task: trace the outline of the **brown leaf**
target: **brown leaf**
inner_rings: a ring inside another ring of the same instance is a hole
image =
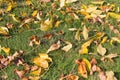
[[[15,72],[19,77],[20,78],[22,78],[26,72],[27,71],[21,70],[14,69],[16,70],[14,70]]]
[[[37,35],[32,35],[30,38],[29,46],[33,46],[34,44],[39,45],[40,44],[40,40],[39,37],[35,36]]]
[[[56,44],[52,44],[48,50],[47,51],[48,54],[51,50],[52,51],[56,50],[60,48],[60,42],[59,40]]]
[[[47,34],[42,37],[46,39],[51,39],[53,35],[51,34]]]

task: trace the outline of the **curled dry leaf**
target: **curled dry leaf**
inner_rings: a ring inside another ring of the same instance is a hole
[[[105,74],[106,72],[107,79],[105,80],[116,80],[118,79],[114,76],[114,72],[112,71],[106,71]]]
[[[38,37],[34,35],[33,34],[30,38],[30,41],[29,46],[33,46],[33,44],[39,45],[41,41],[40,41],[39,37]]]
[[[23,25],[33,22],[35,20],[32,18],[27,18],[23,19],[23,20],[19,27],[21,28]]]
[[[40,80],[40,76],[29,76],[29,80]]]
[[[9,31],[8,28],[0,26],[0,34],[3,35],[9,35]]]
[[[51,34],[47,34],[42,37],[46,39],[51,39],[53,35]]]
[[[106,59],[111,59],[109,60],[113,61],[112,58],[115,58],[119,56],[116,52],[115,54],[109,54],[105,56],[104,56],[100,59],[103,61]]]
[[[48,50],[47,51],[48,54],[51,50],[52,51],[56,50],[60,48],[60,42],[59,40],[56,44],[52,44]]]
[[[76,31],[78,29],[76,28],[70,28],[67,30],[72,31]]]
[[[64,41],[67,45],[62,48],[62,51],[63,49],[66,53],[67,52],[72,48],[72,44],[70,42],[66,41]]]
[[[106,48],[103,48],[101,44],[99,44],[97,48],[97,52],[101,55],[104,56],[106,53]]]
[[[18,78],[22,78],[26,72],[25,70],[19,70],[15,69],[15,73],[20,77]]]

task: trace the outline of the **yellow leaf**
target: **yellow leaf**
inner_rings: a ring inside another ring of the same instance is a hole
[[[38,68],[40,69],[30,72],[30,74],[37,76],[41,74],[41,68]]]
[[[1,49],[2,49],[8,56],[10,52],[10,48],[2,47]]]
[[[75,39],[79,41],[80,41],[80,29],[78,29],[75,35]]]
[[[15,14],[10,14],[9,17],[10,15],[15,22],[20,22],[15,16]]]
[[[67,45],[62,48],[62,51],[63,49],[66,53],[67,52],[72,48],[72,44],[70,42],[66,41],[65,42]]]
[[[40,76],[29,76],[29,80],[40,80]]]
[[[66,3],[72,3],[78,1],[76,0],[66,0]]]
[[[120,43],[120,39],[116,37],[112,37],[112,40],[117,42]]]
[[[9,33],[8,28],[4,27],[1,27],[0,25],[0,34],[3,35],[8,35]]]
[[[52,62],[52,58],[49,57],[48,54],[43,53],[39,53],[40,58],[44,59],[48,61]]]
[[[85,58],[83,58],[83,60],[86,64],[88,68],[89,72],[91,69],[91,63]]]
[[[95,6],[88,6],[88,9],[87,7],[86,12],[90,13],[94,11],[99,7]]]
[[[31,0],[26,0],[26,4],[28,5],[32,4]]]
[[[93,4],[97,4],[101,5],[105,2],[103,1],[94,1],[90,2]]]
[[[45,68],[48,68],[48,64],[47,60],[43,59],[39,57],[36,57],[32,60],[34,61],[32,62],[38,66]]]
[[[46,31],[52,28],[53,26],[52,20],[53,19],[49,20],[49,17],[48,19],[41,23],[41,27],[39,28],[43,31]]]
[[[58,21],[55,23],[55,27],[59,27],[59,25],[60,25],[62,21]]]
[[[106,48],[103,48],[101,44],[99,44],[97,48],[97,52],[101,55],[104,56],[106,53]]]
[[[120,19],[120,14],[119,14],[112,12],[108,12],[107,14],[107,18],[109,16],[116,19]]]
[[[80,54],[88,54],[88,48],[86,47],[82,47],[79,51]]]
[[[9,3],[7,9],[6,10],[7,12],[12,10],[12,5],[13,4]]]
[[[92,44],[93,39],[91,39],[89,40],[82,45],[82,47],[86,47],[90,46],[91,42]]]
[[[83,31],[83,36],[86,41],[88,38],[88,31],[86,27],[87,26],[84,26]]]
[[[100,18],[100,14],[103,12],[100,10],[95,10],[91,13],[91,17],[95,18],[99,16]]]
[[[37,14],[38,12],[36,9],[35,11],[33,11],[32,15],[34,18]]]
[[[101,44],[105,43],[107,41],[108,37],[106,36],[104,37],[103,38],[101,42]]]
[[[59,40],[56,44],[52,44],[48,50],[47,51],[48,54],[51,50],[52,51],[56,50],[60,48],[60,42]]]

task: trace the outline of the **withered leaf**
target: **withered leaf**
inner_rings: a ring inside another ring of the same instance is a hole
[[[103,48],[101,44],[99,44],[97,48],[98,53],[103,56],[106,54],[106,48]]]
[[[48,50],[47,51],[48,54],[51,50],[52,51],[59,49],[61,45],[60,46],[60,42],[59,40],[56,44],[52,44]]]

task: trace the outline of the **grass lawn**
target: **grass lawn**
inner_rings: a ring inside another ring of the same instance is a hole
[[[30,65],[34,65],[32,59],[38,55],[38,53],[46,53],[46,52],[52,44],[56,43],[57,41],[62,39],[63,40],[68,41],[72,43],[72,48],[67,52],[64,51],[60,49],[54,50],[56,51],[52,51],[48,54],[52,59],[53,60],[49,65],[49,69],[44,71],[44,73],[40,75],[41,79],[42,80],[59,80],[62,74],[66,75],[70,74],[74,74],[79,76],[80,80],[99,80],[97,73],[98,74],[96,71],[93,75],[88,75],[88,79],[83,78],[78,72],[77,68],[78,66],[75,62],[75,60],[85,58],[89,60],[90,61],[92,57],[96,58],[96,59],[98,63],[97,65],[104,71],[112,71],[115,73],[115,77],[119,80],[120,80],[120,58],[119,56],[113,59],[114,61],[115,62],[111,62],[110,60],[101,61],[100,59],[101,57],[102,56],[97,53],[97,45],[94,43],[89,46],[89,53],[95,53],[93,54],[79,54],[79,49],[81,48],[82,44],[86,42],[83,38],[82,34],[80,34],[81,40],[77,41],[75,38],[76,31],[71,31],[67,30],[70,28],[74,28],[82,30],[83,29],[83,25],[81,25],[84,19],[84,16],[80,14],[76,14],[79,16],[79,19],[77,20],[67,14],[62,13],[61,11],[65,12],[65,7],[60,10],[54,9],[54,11],[51,7],[51,2],[45,3],[41,3],[37,4],[38,0],[31,0],[33,6],[25,5],[25,0],[15,0],[17,5],[17,7],[13,7],[10,11],[4,13],[0,13],[0,26],[6,26],[7,23],[12,23],[13,27],[9,29],[9,36],[1,35],[0,36],[0,44],[2,47],[6,47],[10,48],[10,54],[8,55],[13,55],[15,51],[23,50],[24,52],[23,56],[22,57],[26,63]],[[60,27],[53,27],[52,29],[45,31],[41,31],[40,28],[40,23],[31,22],[27,24],[23,25],[20,29],[19,27],[21,24],[21,22],[17,22],[9,15],[11,14],[15,14],[15,18],[16,18],[22,21],[25,17],[30,18],[33,11],[35,11],[36,10],[40,11],[42,12],[42,16],[40,16],[42,20],[47,20],[45,19],[50,18],[51,15],[56,15],[58,16],[57,20],[61,20],[63,22],[58,26]],[[106,36],[107,36],[109,40],[113,37],[114,37],[118,36],[111,30],[109,28],[106,24],[102,25],[99,23],[92,23],[88,21],[87,20],[85,24],[87,28],[90,28],[89,35],[89,37],[96,35],[96,32],[104,32]],[[20,80],[20,78],[16,75],[14,70],[17,69],[22,70],[24,66],[16,66],[12,61],[11,63],[2,69],[0,69],[0,76],[8,75],[7,76],[7,78],[2,80]],[[110,54],[111,53],[116,53],[120,56],[120,45],[117,41],[112,45],[108,42],[107,42],[102,45],[107,49],[106,55]],[[32,35],[36,35],[40,40],[41,41],[40,45],[37,45],[29,46],[30,38]],[[72,6],[78,9],[82,3],[86,4],[86,5],[90,4],[91,1],[96,1],[94,0],[82,0],[78,3],[69,4],[66,6]],[[110,18],[109,18],[108,22],[120,31],[120,27],[118,24],[120,25],[120,21],[119,24],[116,19]],[[115,4],[116,5],[120,7],[120,1],[118,0],[103,0],[107,3]],[[6,9],[9,2],[3,2],[5,3],[0,3],[0,10],[5,9]],[[49,40],[43,37],[47,34],[52,34],[52,36]],[[6,52],[2,51],[1,50],[0,55],[3,55],[7,57]],[[65,43],[61,41],[61,47],[65,46],[66,44]],[[56,2],[57,7],[59,8],[59,4],[60,3]],[[104,30],[101,28],[104,27]],[[116,13],[120,13],[120,10],[119,12]],[[64,34],[60,33],[63,32]],[[10,38],[7,37],[11,36],[10,37]]]

